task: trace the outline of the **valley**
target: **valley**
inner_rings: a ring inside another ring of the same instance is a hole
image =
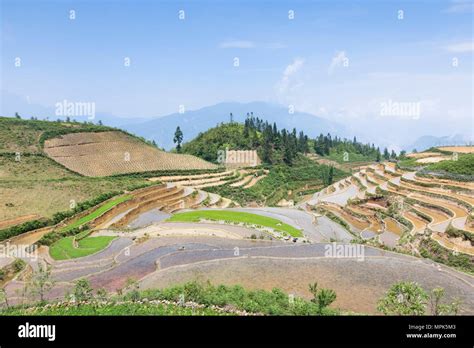
[[[275,287],[306,302],[312,298],[307,285],[315,282],[336,292],[338,296],[330,307],[331,314],[378,313],[377,302],[396,281],[416,281],[425,289],[444,288],[447,300],[461,299],[460,314],[474,314],[474,227],[473,212],[474,196],[472,147],[433,148],[423,153],[385,156],[372,146],[349,140],[324,136],[310,140],[302,133],[280,130],[258,119],[248,119],[248,124],[223,124],[183,145],[182,152],[165,152],[132,135],[101,125],[0,118],[2,124],[0,164],[0,245],[27,251],[27,256],[2,258],[1,268],[10,270],[16,259],[26,264],[2,286],[9,306],[36,303],[28,290],[36,276],[46,267],[51,286],[42,300],[53,302],[67,298],[85,280],[94,292],[104,292],[110,296],[127,296],[135,288],[143,292],[194,283],[244,287],[248,291],[272,291]],[[226,167],[216,160],[217,151],[227,147],[246,150],[255,147],[263,163],[253,167]],[[328,255],[328,250],[339,245],[349,250],[357,246],[355,254]]]

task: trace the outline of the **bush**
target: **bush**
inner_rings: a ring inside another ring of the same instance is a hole
[[[50,232],[44,235],[38,242],[39,246],[40,245],[50,246],[59,240],[65,237],[76,235],[89,229],[89,225],[84,225],[84,226],[66,230],[64,231],[56,231]]]
[[[191,301],[209,306],[213,305],[222,307],[226,306],[230,306],[253,313],[260,313],[270,315],[320,315],[337,314],[337,311],[307,300],[300,298],[296,298],[292,301],[288,295],[278,288],[271,291],[259,290],[246,290],[241,286],[226,286],[224,285],[214,286],[209,283],[199,283],[194,281],[181,285],[175,286],[171,288],[146,290],[140,293],[142,298],[153,299],[178,301],[184,296],[184,301]],[[333,292],[331,294],[327,293],[321,299],[321,304],[330,304]]]
[[[384,297],[378,301],[377,310],[387,315],[421,315],[425,314],[428,297],[427,293],[415,282],[399,282],[392,286]]]
[[[42,219],[36,220],[26,222],[19,225],[14,226],[1,230],[0,231],[0,241],[8,239],[26,232],[44,227],[45,227],[52,223],[46,219]]]
[[[88,280],[84,279],[79,279],[75,284],[75,286],[73,290],[73,295],[76,301],[86,301],[92,299],[93,297],[92,289]]]

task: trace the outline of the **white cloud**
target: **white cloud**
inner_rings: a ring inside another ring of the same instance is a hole
[[[443,12],[448,13],[470,13],[474,12],[474,2],[470,0],[452,0],[451,3],[450,7]]]
[[[279,94],[284,94],[289,90],[293,90],[295,86],[291,87],[290,86],[290,80],[292,76],[300,70],[304,63],[304,59],[300,58],[295,58],[293,62],[286,67],[280,80],[277,84],[277,89]],[[295,85],[299,87],[303,85],[303,82],[299,82]]]
[[[474,41],[465,41],[467,42],[462,42],[449,45],[444,47],[447,51],[455,53],[461,53],[470,52],[474,51]]]
[[[333,72],[335,68],[340,66],[346,61],[348,61],[345,51],[339,51],[341,52],[337,52],[335,56],[333,57],[330,65],[328,69],[328,73],[330,76]]]
[[[227,41],[220,43],[219,47],[222,48],[242,48],[244,49],[253,48],[256,46],[254,42],[245,40],[234,40],[232,41]]]

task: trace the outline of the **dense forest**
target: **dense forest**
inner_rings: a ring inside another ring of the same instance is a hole
[[[388,159],[398,157],[393,150],[390,154],[387,149],[382,152],[372,144],[365,144],[358,142],[355,136],[352,141],[345,138],[333,137],[329,133],[325,135],[321,134],[316,139],[311,139],[302,131],[297,131],[294,127],[291,131],[286,129],[279,129],[275,123],[272,124],[257,117],[252,113],[248,113],[244,124],[232,122],[222,123],[217,126],[199,134],[196,138],[182,146],[182,152],[191,154],[212,162],[216,163],[218,151],[226,149],[232,150],[236,149],[243,150],[256,149],[263,163],[270,164],[284,163],[290,166],[300,153],[304,154],[310,152],[323,156],[327,156],[333,153],[343,154],[345,152],[353,154],[359,154],[371,159],[379,161],[383,158]]]

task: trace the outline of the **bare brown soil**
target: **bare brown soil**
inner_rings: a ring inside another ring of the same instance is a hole
[[[4,229],[15,225],[21,224],[25,222],[34,220],[40,218],[40,216],[36,214],[31,214],[27,215],[21,216],[17,218],[0,221],[0,229]]]
[[[444,147],[438,147],[439,150],[444,151],[454,152],[461,153],[474,153],[474,146],[448,146]]]

